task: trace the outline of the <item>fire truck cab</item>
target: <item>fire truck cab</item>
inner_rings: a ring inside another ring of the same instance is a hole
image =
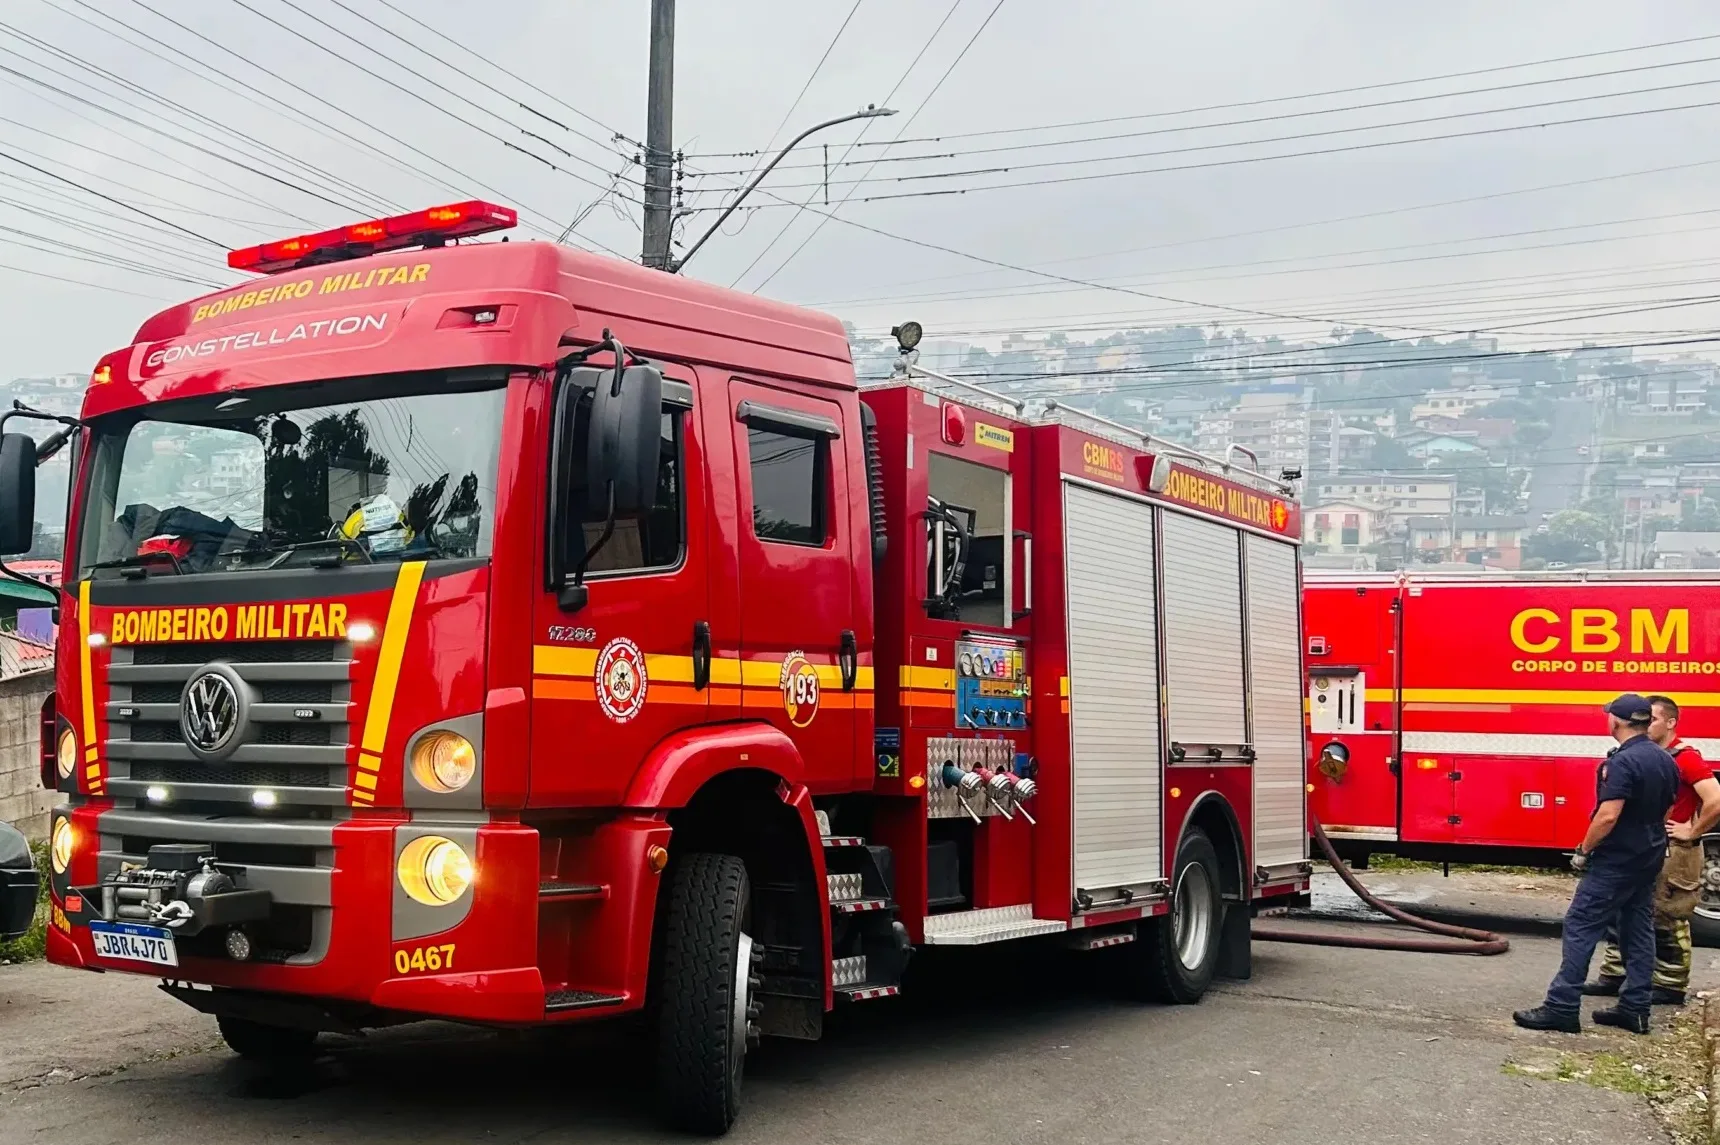
[[[232,263],[268,276],[161,312],[94,369],[82,417],[39,444],[13,428],[0,439],[0,551],[29,541],[34,461],[64,444],[75,450],[55,697],[44,714],[43,781],[68,797],[52,819],[50,960],[64,966],[155,975],[174,996],[215,1016],[234,1050],[266,1059],[309,1053],[315,1035],[432,1016],[508,1027],[564,1023],[651,1009],[663,1110],[679,1125],[721,1132],[736,1116],[743,1054],[759,1035],[815,1038],[830,1007],[896,994],[913,950],[1034,938],[1095,951],[1128,992],[1193,1003],[1217,973],[1246,975],[1251,910],[1305,889],[1297,509],[1282,487],[1243,467],[1162,446],[1115,425],[1027,417],[1019,405],[928,377],[859,390],[841,324],[828,317],[543,242],[452,242],[512,224],[511,211],[470,202],[235,252]]]

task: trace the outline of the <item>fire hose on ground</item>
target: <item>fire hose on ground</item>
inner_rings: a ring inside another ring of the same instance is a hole
[[[1252,932],[1254,940],[1417,952],[1474,955],[1495,955],[1505,953],[1509,948],[1508,940],[1492,932],[1442,923],[1419,917],[1379,898],[1367,889],[1338,855],[1320,823],[1310,817],[1314,837],[1333,869],[1365,904],[1398,922],[1446,938],[1434,939],[1379,937],[1341,933],[1255,927]]]

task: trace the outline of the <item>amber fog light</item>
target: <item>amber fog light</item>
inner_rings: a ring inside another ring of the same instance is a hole
[[[56,820],[52,833],[50,851],[50,858],[53,872],[58,875],[63,875],[67,870],[72,858],[75,841],[74,830],[68,818],[62,817]]]
[[[71,778],[76,768],[78,749],[77,737],[71,728],[65,728],[57,740],[56,763],[58,775],[63,780]]]
[[[465,737],[450,731],[434,731],[420,738],[412,748],[410,764],[415,779],[428,790],[446,795],[461,790],[474,776],[476,765],[476,750]]]
[[[426,835],[414,839],[403,849],[397,864],[397,877],[402,888],[414,901],[427,906],[445,906],[457,901],[472,883],[474,876],[473,866],[464,849],[452,840],[442,836]]]

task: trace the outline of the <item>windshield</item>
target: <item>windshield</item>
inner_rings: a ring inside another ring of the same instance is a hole
[[[146,574],[253,570],[286,566],[488,556],[491,548],[504,378],[457,386],[444,379],[418,376],[343,380],[216,395],[116,414],[96,425],[91,481],[80,542],[80,576],[99,566],[144,569]]]

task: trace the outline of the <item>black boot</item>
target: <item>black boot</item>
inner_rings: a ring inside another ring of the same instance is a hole
[[[1626,1010],[1620,1007],[1596,1010],[1591,1016],[1596,1024],[1616,1027],[1640,1035],[1647,1035],[1650,1031],[1649,1013]]]
[[[1616,997],[1620,992],[1624,979],[1601,976],[1594,981],[1587,982],[1582,986],[1581,991],[1584,996],[1593,996]]]
[[[1654,987],[1651,994],[1651,1005],[1683,1006],[1687,1000],[1685,991],[1662,987]]]
[[[1573,1012],[1567,1012],[1553,1009],[1545,1005],[1541,1005],[1532,1009],[1514,1011],[1513,1018],[1516,1024],[1526,1029],[1575,1033],[1581,1033],[1580,1014]]]

